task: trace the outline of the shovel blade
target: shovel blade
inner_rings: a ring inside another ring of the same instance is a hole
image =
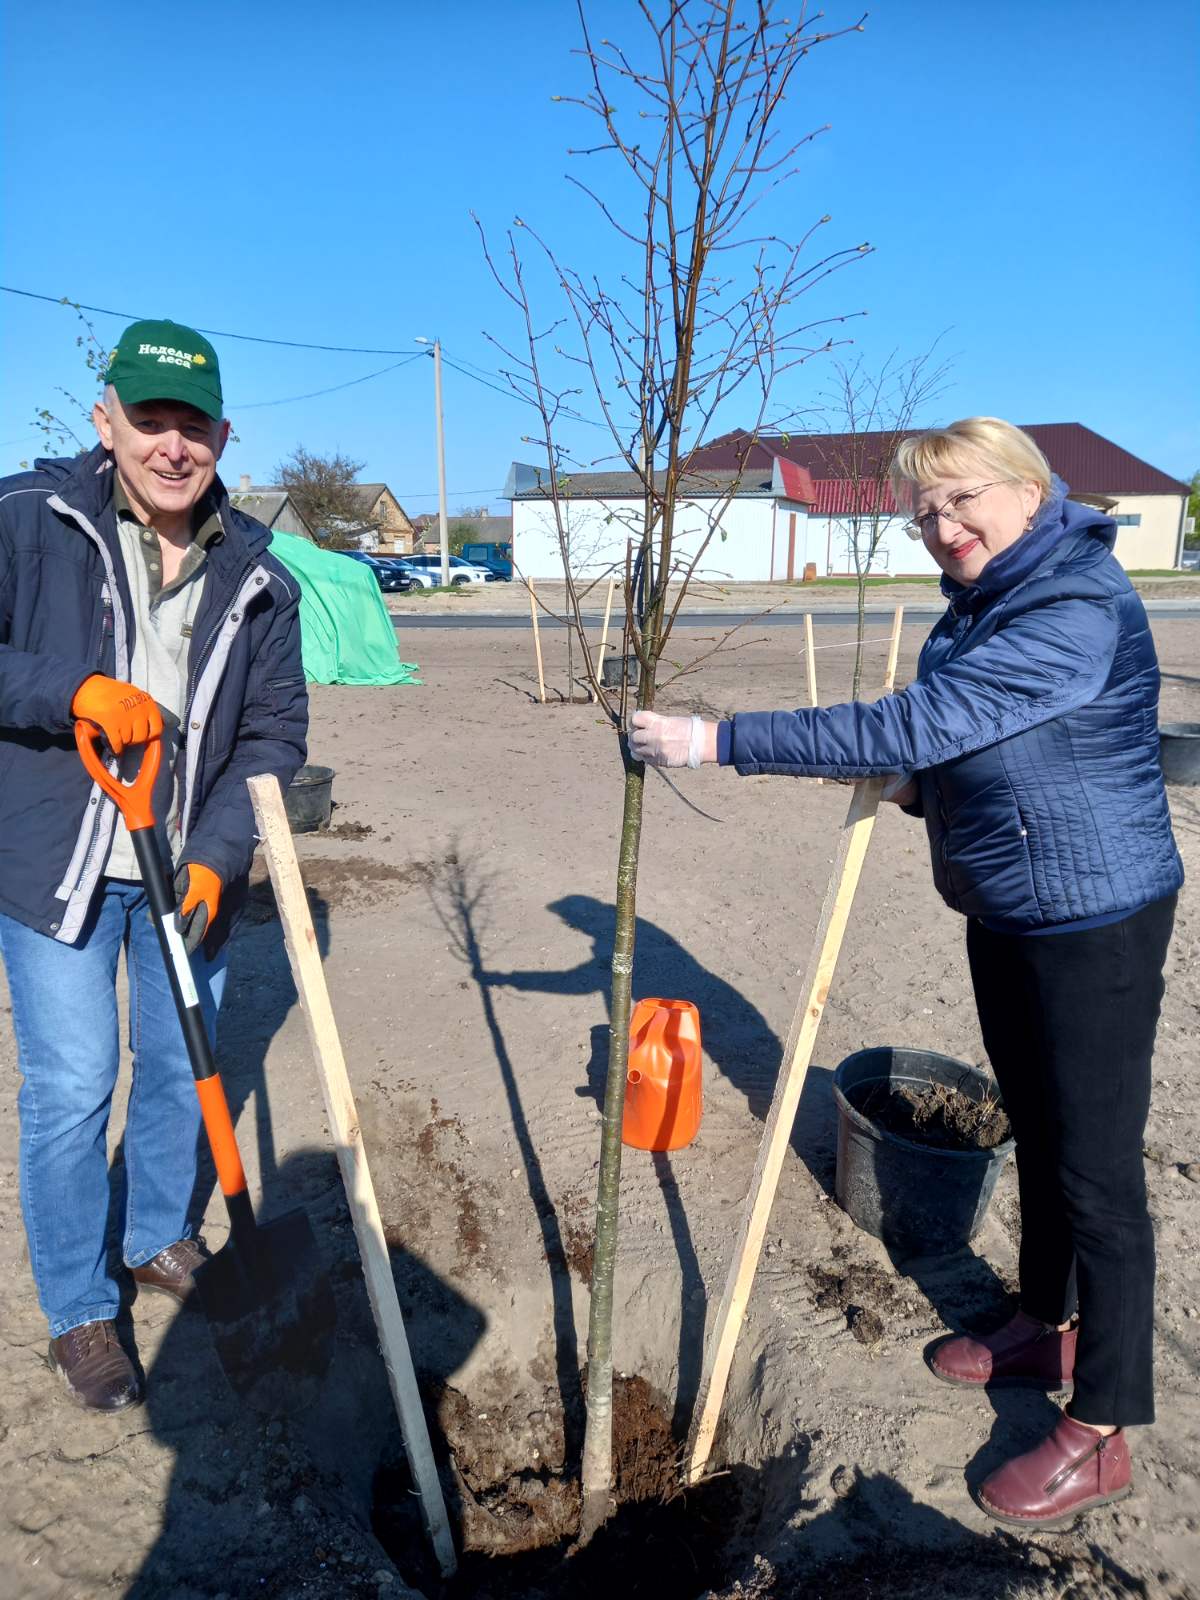
[[[236,1395],[261,1409],[274,1411],[289,1403],[294,1405],[306,1379],[318,1383],[328,1369],[336,1314],[332,1291],[323,1268],[310,1220],[304,1211],[297,1208],[256,1227],[252,1251],[237,1247],[232,1241],[195,1271],[196,1292],[208,1321],[218,1359]]]

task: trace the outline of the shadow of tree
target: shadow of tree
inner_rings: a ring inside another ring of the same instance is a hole
[[[360,1570],[389,1566],[370,1525],[372,1481],[379,1460],[403,1454],[401,1440],[334,1152],[311,1149],[289,1155],[275,1174],[278,1190],[303,1201],[316,1231],[337,1302],[338,1324],[333,1358],[323,1379],[298,1382],[285,1405],[273,1416],[250,1411],[226,1386],[202,1312],[188,1308],[175,1315],[148,1375],[146,1413],[155,1438],[175,1453],[159,1538],[125,1593],[133,1600],[185,1600],[194,1595],[339,1595],[354,1591],[348,1579]],[[435,1393],[464,1363],[484,1333],[486,1318],[477,1308],[409,1251],[390,1251],[400,1301],[424,1390]]]
[[[577,1462],[582,1448],[582,1389],[569,1270],[561,1223],[552,1199],[521,1094],[517,1075],[496,1011],[491,991],[497,979],[484,965],[484,950],[492,879],[461,859],[456,847],[447,855],[448,873],[438,887],[430,889],[430,899],[455,952],[467,966],[477,990],[525,1173],[527,1188],[541,1234],[550,1283],[557,1383],[564,1410],[567,1462]]]

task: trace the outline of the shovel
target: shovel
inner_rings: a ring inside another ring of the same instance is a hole
[[[126,784],[107,769],[100,752],[101,733],[91,723],[76,721],[76,743],[87,772],[120,809],[131,838],[188,1051],[205,1129],[230,1220],[230,1241],[195,1271],[196,1292],[208,1319],[217,1355],[234,1392],[260,1409],[275,1410],[286,1401],[295,1405],[297,1379],[322,1377],[328,1366],[336,1312],[309,1218],[298,1207],[264,1224],[255,1219],[222,1081],[212,1053],[184,943],[177,925],[175,899],[155,833],[152,796],[161,761],[161,740],[148,741],[136,779]]]

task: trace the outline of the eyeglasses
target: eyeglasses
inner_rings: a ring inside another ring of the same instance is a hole
[[[940,519],[960,524],[969,513],[973,502],[983,493],[1003,481],[997,480],[969,491],[961,491],[950,497],[938,510],[928,512],[905,523],[905,531],[912,540],[916,541],[936,534]]]

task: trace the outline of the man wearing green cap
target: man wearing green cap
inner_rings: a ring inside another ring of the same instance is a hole
[[[176,874],[181,924],[210,1033],[221,1001],[229,928],[244,898],[255,835],[245,778],[273,772],[285,788],[304,759],[307,715],[295,582],[268,552],[270,532],[232,507],[215,471],[228,437],[216,352],[199,333],[170,321],[144,321],[127,328],[110,358],[103,395],[92,413],[101,443],[82,458],[38,461],[31,472],[0,481],[0,937],[23,1081],[19,1093],[21,1199],[35,1284],[50,1327],[50,1364],[76,1403],[100,1411],[118,1411],[141,1400],[140,1379],[115,1330],[121,1285],[106,1262],[106,1220],[111,1200],[105,1133],[120,1055],[115,980],[122,949],[128,969],[133,1070],[119,1174],[122,1258],[135,1286],[187,1300],[203,1252],[191,1213],[200,1118],[188,1058],[127,830],[112,804],[87,777],[74,746],[74,722],[81,718],[101,728],[124,776],[133,775],[146,739],[162,736],[164,760],[154,808]]]

